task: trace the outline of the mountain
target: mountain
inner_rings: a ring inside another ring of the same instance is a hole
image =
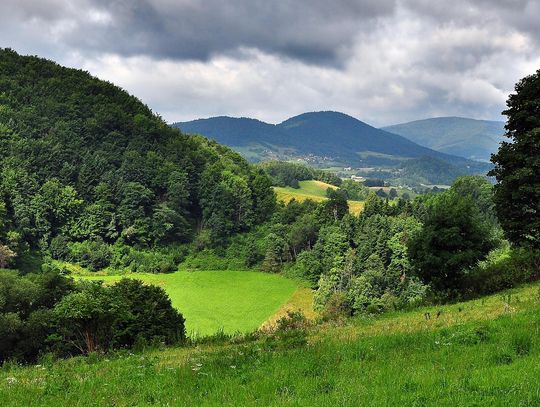
[[[276,158],[283,159],[301,158],[317,164],[335,164],[352,166],[395,165],[404,160],[423,157],[429,157],[449,162],[471,165],[467,160],[453,156],[421,146],[402,136],[378,129],[348,115],[337,112],[326,111],[306,113],[291,118],[279,124],[275,125],[252,119],[244,118],[216,117],[172,124],[186,133],[201,134],[224,144],[231,146],[252,160],[260,160]]]
[[[440,117],[415,121],[384,127],[382,129],[405,137],[414,142],[437,151],[470,159],[485,161],[489,161],[491,154],[496,152],[500,143],[504,138],[504,121],[489,121],[458,117]]]

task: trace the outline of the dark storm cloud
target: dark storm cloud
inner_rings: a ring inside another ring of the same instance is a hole
[[[402,0],[402,5],[421,16],[431,18],[435,24],[452,24],[466,26],[488,27],[504,24],[508,30],[515,30],[530,35],[536,42],[540,42],[540,26],[539,22],[540,10],[540,1],[536,0],[462,0],[444,1],[422,0]]]
[[[38,54],[66,65],[86,69],[129,90],[170,121],[221,114],[254,116],[267,121],[277,122],[293,114],[311,110],[340,110],[378,125],[439,115],[463,115],[498,120],[506,99],[516,80],[540,68],[540,0],[274,0],[0,0],[0,47],[11,47],[24,54]]]
[[[241,48],[256,48],[263,51],[310,62],[330,63],[338,61],[354,42],[355,36],[359,31],[368,27],[378,18],[390,15],[396,6],[394,0],[283,0],[279,1],[257,0],[237,0],[233,1],[213,0],[115,0],[61,1],[57,0],[23,1],[7,0],[20,17],[27,20],[61,21],[66,20],[66,32],[60,37],[63,43],[75,48],[126,55],[147,55],[158,58],[207,60],[217,53],[233,52]],[[88,18],[88,11],[94,12],[94,18]],[[99,13],[108,19],[99,20]]]

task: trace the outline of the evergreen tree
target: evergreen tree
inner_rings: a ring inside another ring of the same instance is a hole
[[[508,109],[503,112],[508,118],[506,126],[506,135],[511,141],[502,143],[498,152],[491,158],[496,167],[489,174],[496,177],[498,182],[495,188],[495,201],[497,213],[502,226],[508,238],[515,244],[540,248],[540,69],[534,74],[524,78],[515,85],[516,92],[509,97],[507,103]]]

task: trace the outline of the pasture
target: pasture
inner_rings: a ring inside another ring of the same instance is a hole
[[[237,332],[245,333],[256,330],[268,319],[276,313],[284,304],[288,302],[298,288],[297,283],[279,275],[246,271],[198,271],[192,272],[180,271],[169,274],[150,274],[136,273],[125,275],[81,276],[85,279],[102,280],[106,283],[113,283],[124,277],[140,279],[146,283],[163,287],[171,299],[173,306],[179,310],[186,319],[186,329],[188,336],[193,337],[211,335],[221,330],[225,333],[231,334]]]
[[[316,202],[321,202],[326,200],[326,192],[328,188],[336,189],[337,187],[320,181],[312,180],[298,182],[301,187],[297,189],[290,187],[274,187],[277,197],[277,199],[286,203],[293,199],[302,203],[305,200],[310,199]],[[359,214],[363,208],[364,202],[348,200],[350,213]]]

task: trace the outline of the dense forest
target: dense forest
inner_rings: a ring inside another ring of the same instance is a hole
[[[254,225],[266,221],[276,202],[268,179],[262,170],[253,167],[230,149],[200,137],[186,136],[168,126],[137,99],[111,84],[96,79],[81,71],[63,68],[51,62],[33,57],[21,57],[11,50],[1,50],[0,55],[0,146],[1,162],[0,205],[3,251],[16,254],[27,248],[59,252],[69,250],[70,244],[85,241],[101,242],[146,248],[191,241],[196,234],[206,234],[210,240],[217,242],[235,233],[248,230]]]

